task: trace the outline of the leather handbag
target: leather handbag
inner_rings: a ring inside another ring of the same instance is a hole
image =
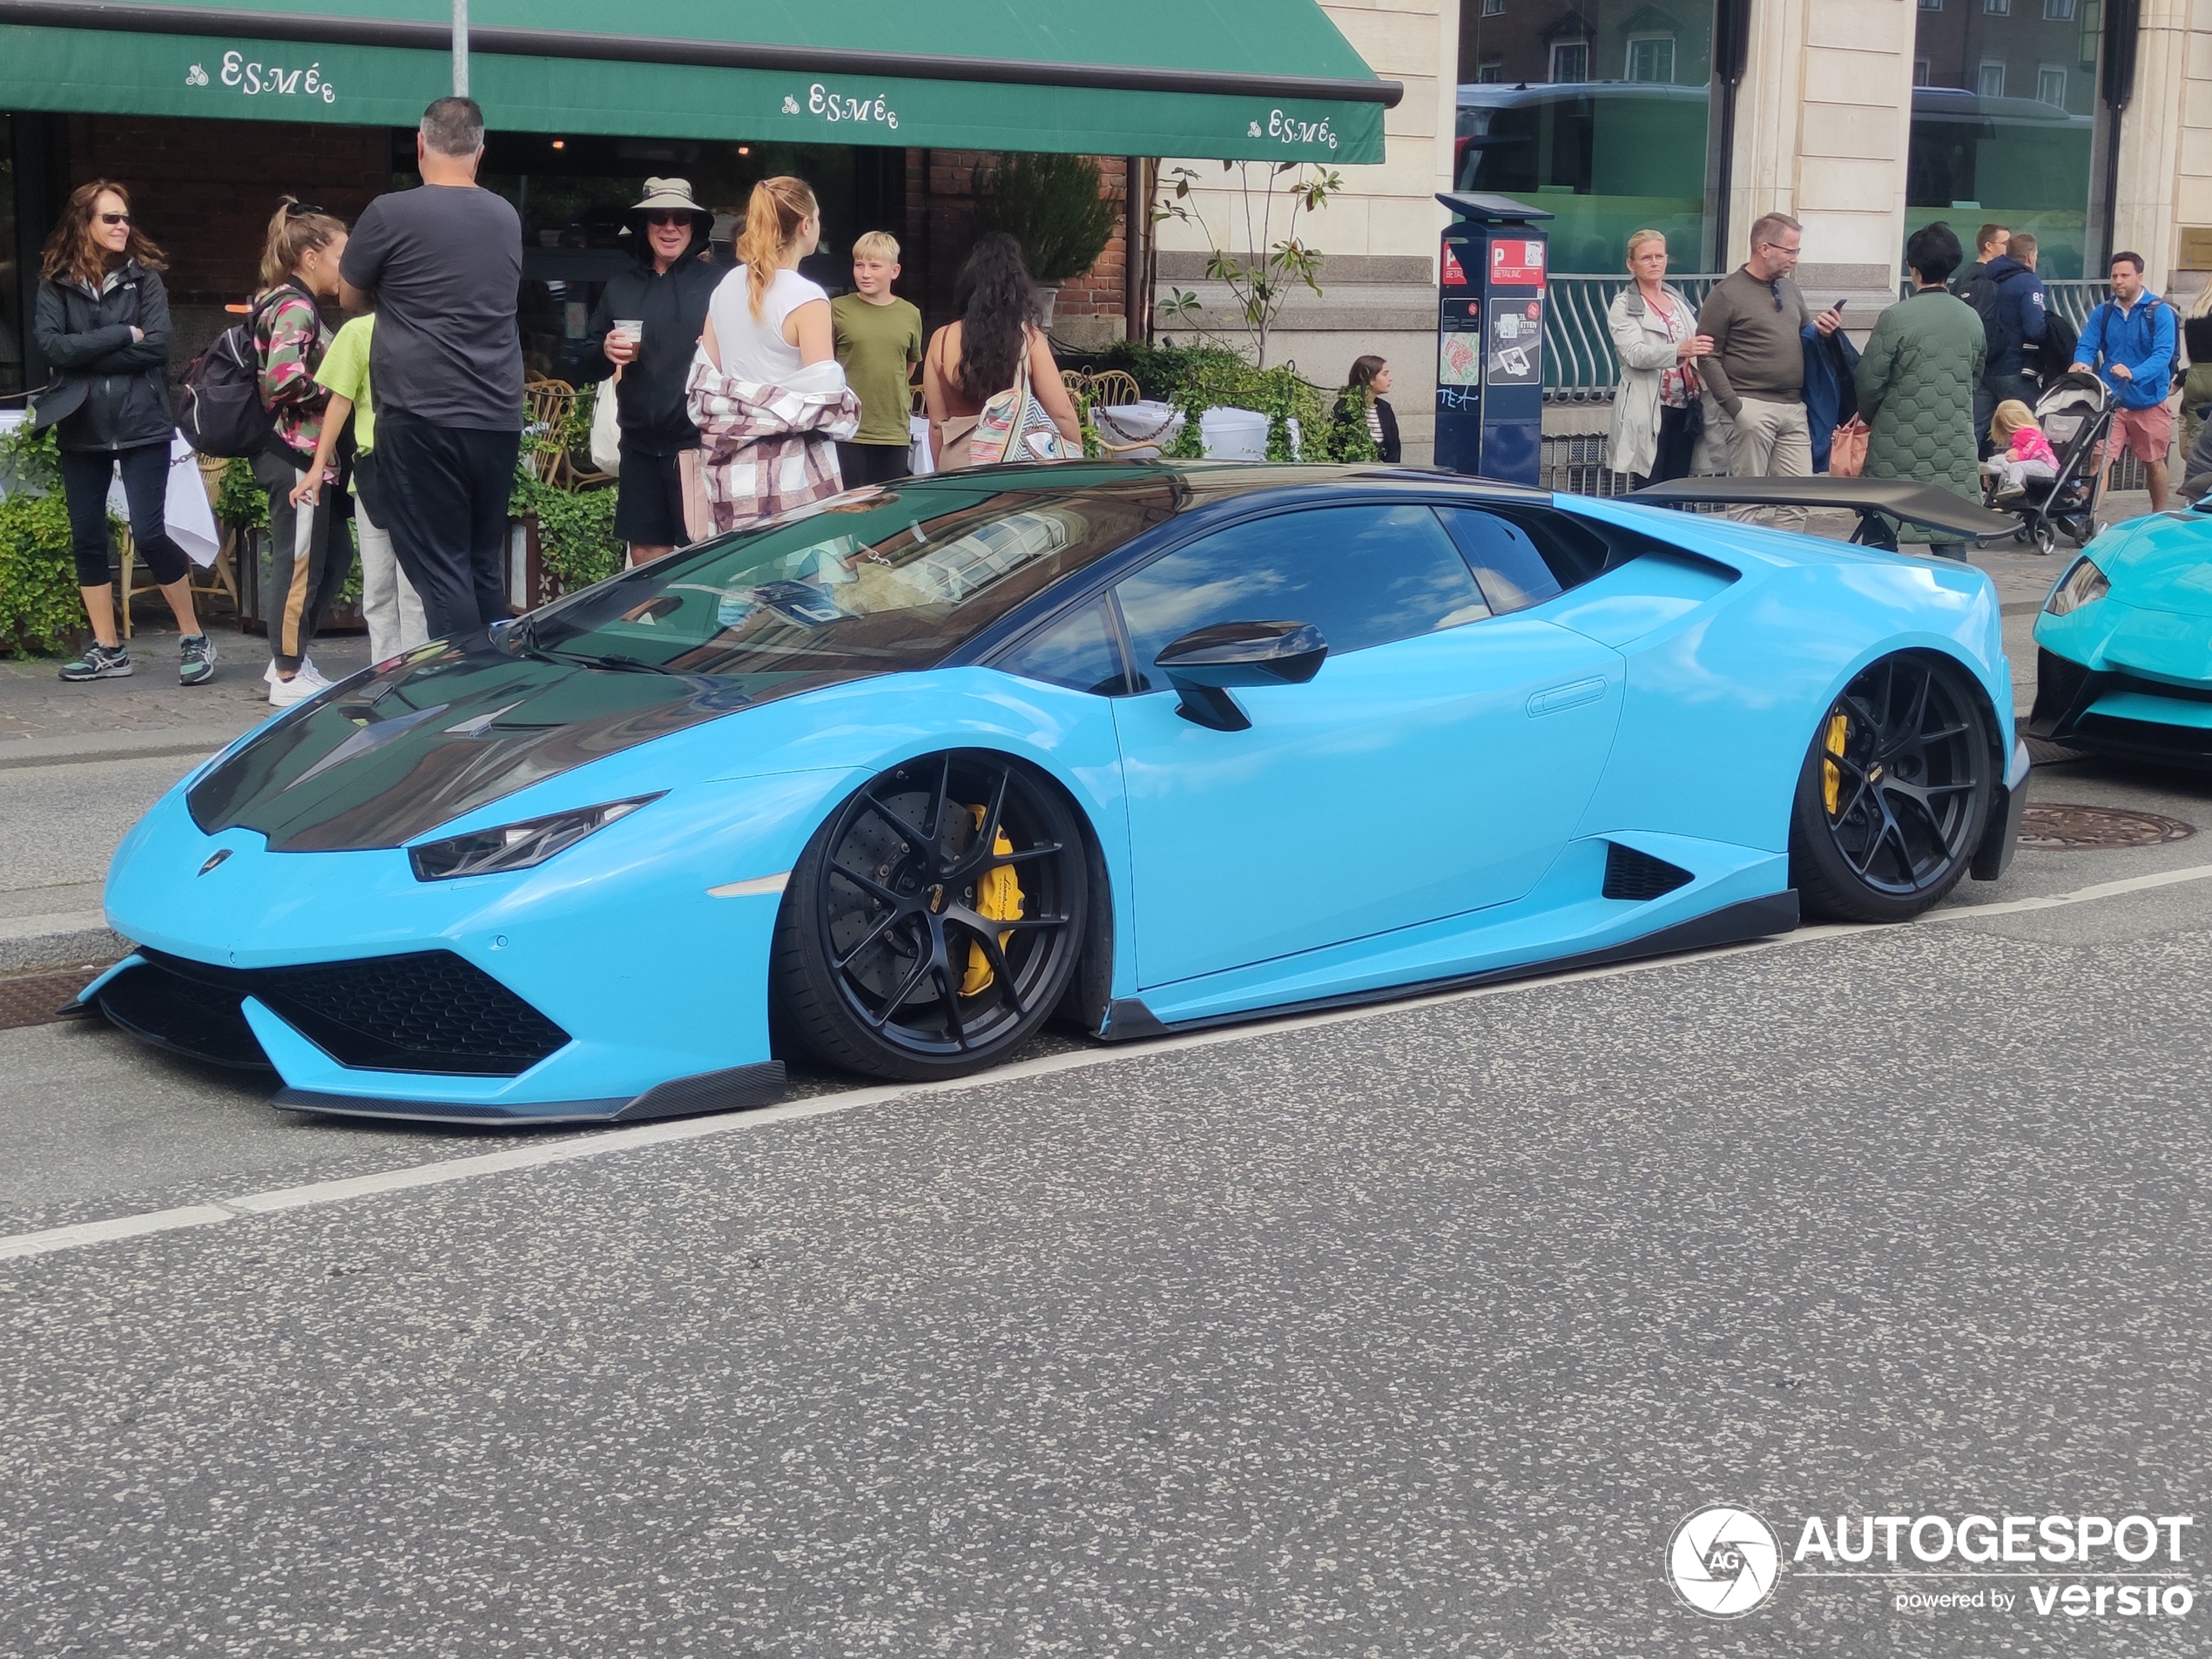
[[[1860,417],[1854,415],[1848,422],[1832,429],[1828,473],[1833,477],[1855,478],[1862,476],[1866,456],[1870,429]]]

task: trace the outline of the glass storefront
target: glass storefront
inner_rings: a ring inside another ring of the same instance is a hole
[[[1617,273],[1623,270],[1626,237],[1638,228],[1656,228],[1668,236],[1670,263],[1676,271],[1712,270],[1716,164],[1710,141],[1716,93],[1713,80],[1714,0],[1461,0],[1455,188],[1514,196],[1551,212],[1551,265],[1555,272]]]
[[[2088,238],[2101,11],[2097,0],[1917,0],[1916,59],[1907,179],[1907,234],[1939,219],[1952,226],[1969,249],[1979,225],[1994,222],[2039,239],[2039,273],[2047,278],[2081,278]]]
[[[633,260],[624,219],[651,175],[687,179],[696,200],[718,216],[716,254],[724,260],[755,182],[787,172],[807,179],[821,205],[824,227],[820,253],[807,263],[806,273],[837,293],[850,281],[844,252],[865,229],[898,229],[899,200],[868,186],[894,152],[882,157],[843,146],[497,133],[489,136],[480,181],[516,205],[524,226],[524,276],[521,317],[526,368],[531,374],[575,380],[590,314],[603,285]],[[395,137],[396,158],[412,165],[413,134]],[[412,173],[398,172],[395,186],[415,183]]]

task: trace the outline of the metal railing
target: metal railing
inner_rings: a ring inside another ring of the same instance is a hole
[[[1618,276],[1550,276],[1548,280],[1549,301],[1546,317],[1544,401],[1548,402],[1610,402],[1619,377],[1619,366],[1607,321],[1610,302],[1633,280],[1624,273]],[[1724,273],[1669,274],[1666,280],[1697,307]]]

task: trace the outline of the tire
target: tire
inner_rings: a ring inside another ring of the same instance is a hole
[[[1085,839],[1076,811],[1055,785],[1021,762],[987,751],[949,751],[922,757],[880,775],[846,799],[812,839],[787,884],[777,925],[771,978],[772,1020],[829,1065],[884,1077],[923,1080],[961,1076],[989,1068],[1026,1041],[1063,1001],[1082,959],[1090,887]]]
[[[2049,520],[2038,520],[2033,534],[2033,544],[2037,554],[2046,556],[2051,556],[2056,549],[2057,533]]]
[[[1906,921],[1939,903],[1966,873],[1989,820],[1997,764],[1990,720],[1978,686],[1953,662],[1932,654],[1912,652],[1883,658],[1857,675],[1820,720],[1802,765],[1792,808],[1790,853],[1791,880],[1808,914],[1837,921],[1886,922]]]

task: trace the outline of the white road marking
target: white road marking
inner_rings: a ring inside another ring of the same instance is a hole
[[[951,1095],[1011,1082],[1356,1022],[1531,989],[1642,973],[1732,954],[1749,954],[1889,931],[1879,925],[1811,925],[1774,938],[1446,992],[1229,1026],[1130,1045],[1089,1048],[1016,1062],[977,1076],[940,1082],[870,1087],[749,1111],[617,1128],[486,1154],[439,1160],[374,1174],[249,1194],[196,1204],[0,1238],[0,1260],[37,1256],[150,1235],[594,1158],[645,1147],[745,1132],[787,1123],[840,1114],[866,1106]],[[2067,907],[2212,877],[2212,863],[2101,883],[2067,894],[1943,910],[1919,919],[1919,923],[1955,921]]]

